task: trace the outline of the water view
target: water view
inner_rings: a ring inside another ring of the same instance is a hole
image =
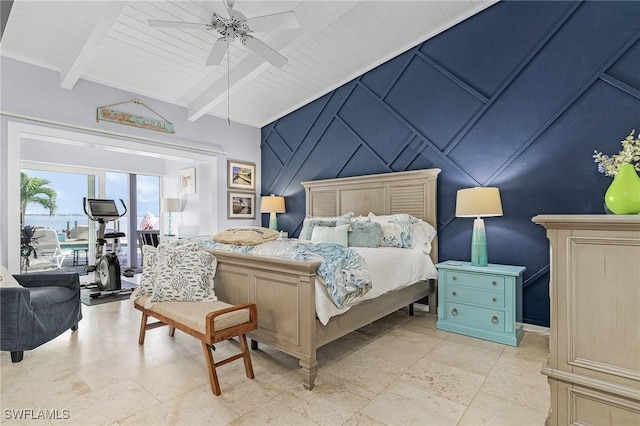
[[[160,176],[135,175],[135,185],[131,184],[131,175],[127,173],[104,171],[97,171],[95,175],[62,171],[30,169],[21,169],[21,221],[24,225],[36,227],[39,237],[33,240],[34,255],[23,256],[23,262],[32,271],[54,268],[60,269],[84,267],[94,261],[88,258],[89,248],[89,219],[83,211],[83,196],[99,193],[99,180],[104,179],[105,194],[97,198],[129,200],[130,191],[135,190],[136,211],[141,215],[136,218],[136,229],[141,229],[141,222],[145,214],[150,213],[156,217],[160,217]],[[122,268],[129,265],[127,245],[136,242],[136,235],[130,235],[128,223],[131,218],[124,216],[118,220],[107,224],[107,231],[117,230],[125,233],[126,237],[120,239],[120,248],[117,253]],[[117,200],[118,209],[122,214],[122,207]]]

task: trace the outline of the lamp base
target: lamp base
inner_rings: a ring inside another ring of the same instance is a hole
[[[168,212],[168,236],[173,236],[172,227],[172,213],[170,212]]]
[[[276,214],[275,212],[271,212],[270,215],[269,228],[276,231],[279,229],[277,229],[278,227]]]
[[[471,266],[479,266],[483,267],[488,265],[488,256],[484,220],[480,218],[476,218],[474,221],[474,225],[472,237],[471,258]]]

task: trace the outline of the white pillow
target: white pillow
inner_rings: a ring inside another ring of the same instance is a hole
[[[352,212],[350,212],[340,216],[326,217],[308,217],[304,219],[302,228],[299,235],[299,240],[311,240],[312,233],[315,226],[331,226],[342,225],[350,222],[354,215]]]
[[[348,223],[343,225],[336,225],[335,227],[319,226],[314,226],[311,237],[311,242],[327,242],[336,243],[344,246],[348,246],[348,233],[350,226]]]
[[[22,287],[9,271],[4,266],[0,266],[0,287],[3,288],[12,288],[10,287],[18,288]]]
[[[418,220],[418,222],[413,224],[413,247],[422,249],[425,254],[430,254],[432,248],[431,243],[435,237],[437,233],[436,229],[428,223],[422,220]]]
[[[159,259],[158,248],[150,245],[142,245],[143,263],[143,268],[140,281],[140,285],[134,290],[131,296],[132,299],[142,296],[150,296],[157,282],[157,278],[159,271],[158,265],[159,263]]]

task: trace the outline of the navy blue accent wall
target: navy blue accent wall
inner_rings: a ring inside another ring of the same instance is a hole
[[[497,186],[501,189],[504,217],[486,219],[490,262],[526,266],[523,315],[526,323],[549,325],[549,252],[545,229],[530,221],[537,214],[604,214],[603,195],[612,179],[598,173],[592,158],[594,148],[611,154],[619,152],[621,140],[634,128],[640,130],[640,2],[501,2],[365,74],[262,129],[262,187],[265,194],[274,193],[286,196],[287,213],[278,216],[280,225],[292,235],[298,234],[305,215],[304,194],[300,181],[437,167],[441,169],[438,200],[440,259],[469,260],[472,219],[454,217],[456,190],[474,186]]]

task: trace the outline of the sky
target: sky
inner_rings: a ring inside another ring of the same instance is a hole
[[[87,195],[87,176],[82,174],[22,169],[29,177],[40,177],[51,181],[50,187],[57,192],[57,202],[58,210],[54,213],[64,215],[73,214],[84,215],[82,200]],[[153,176],[137,175],[138,209],[138,215],[143,216],[148,211],[157,216],[159,215],[160,206],[159,177]],[[115,199],[120,211],[121,205],[118,199],[122,198],[128,206],[128,174],[122,173],[106,172],[105,176],[106,182],[106,198]],[[48,214],[48,211],[37,204],[31,203],[27,205],[26,214]]]

